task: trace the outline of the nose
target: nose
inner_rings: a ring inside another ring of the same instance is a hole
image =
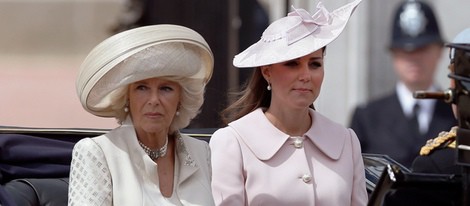
[[[151,105],[155,105],[155,106],[160,104],[160,101],[159,96],[157,91],[154,91],[150,93],[150,96],[148,100],[148,104]]]
[[[308,64],[304,64],[304,66],[303,64],[299,70],[299,80],[302,81],[310,81],[311,77],[309,65]]]

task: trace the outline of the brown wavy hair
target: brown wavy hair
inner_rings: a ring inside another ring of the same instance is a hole
[[[268,83],[264,78],[261,72],[261,68],[255,68],[252,74],[250,79],[243,87],[244,89],[240,92],[234,94],[236,101],[234,102],[221,112],[221,118],[224,124],[227,124],[242,117],[247,114],[261,107],[269,108],[271,101],[271,91],[267,90]],[[324,57],[326,54],[326,46],[321,48]],[[315,110],[314,106],[312,103],[309,107]]]

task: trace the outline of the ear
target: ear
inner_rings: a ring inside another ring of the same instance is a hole
[[[268,83],[271,77],[271,69],[269,65],[267,66],[261,66],[260,69],[262,76],[263,74],[264,79],[268,81]]]

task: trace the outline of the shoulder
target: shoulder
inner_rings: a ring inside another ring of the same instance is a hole
[[[362,104],[356,107],[356,112],[371,112],[369,113],[380,111],[384,111],[384,107],[389,107],[393,105],[399,105],[399,101],[397,96],[396,93],[391,93],[391,94],[372,100],[364,104]]]
[[[311,111],[313,123],[308,133],[312,134],[314,137],[315,135],[314,134],[320,132],[324,132],[324,135],[328,136],[332,136],[328,138],[331,138],[346,136],[355,136],[355,134],[352,130],[352,129],[346,127],[332,120],[318,112],[314,111]]]
[[[117,128],[106,133],[96,137],[90,138],[84,138],[77,142],[74,146],[74,151],[93,153],[93,154],[97,155],[114,156],[118,156],[118,154],[126,154],[129,150],[130,141],[132,136],[129,134],[116,133]]]
[[[84,138],[78,141],[74,146],[74,151],[81,150],[95,150],[100,148],[99,145],[93,140],[97,137],[93,138]]]
[[[200,161],[205,160],[209,155],[210,157],[210,151],[208,143],[206,141],[195,138],[185,134],[180,134],[177,138],[177,149],[179,153],[183,154],[183,156],[188,156],[192,158],[199,159],[198,161]]]
[[[315,125],[312,126],[312,129],[323,130],[322,128],[326,128],[328,129],[328,133],[324,135],[329,136],[329,138],[337,138],[344,137],[346,141],[346,139],[350,139],[353,143],[354,144],[358,144],[358,139],[356,134],[353,129],[349,128],[346,127],[324,116],[319,113],[314,111]],[[339,141],[342,139],[338,139],[335,141]]]
[[[216,130],[212,136],[210,141],[210,145],[212,145],[216,142],[231,142],[236,141],[237,137],[243,136],[247,134],[254,134],[256,135],[260,133],[265,132],[270,130],[270,123],[268,123],[266,118],[261,108],[255,110],[232,122],[228,124],[228,126]],[[260,128],[266,128],[263,130],[257,130]]]
[[[312,116],[313,124],[317,124],[321,125],[321,127],[327,126],[328,127],[332,127],[336,129],[342,130],[346,130],[347,128],[340,124],[334,121],[320,113],[314,110],[311,110],[310,113]]]
[[[412,164],[412,172],[429,173],[460,174],[460,167],[455,164],[456,152],[455,154],[456,132],[457,127],[453,127],[449,132],[441,132],[438,137],[428,140],[426,144],[422,147],[420,151],[420,155],[415,158]]]
[[[96,137],[92,138],[84,138],[79,141],[74,145],[72,157],[74,158],[78,157],[81,159],[93,158],[102,159],[106,156],[104,149],[101,144],[100,144],[95,140],[100,139],[104,137],[99,136],[100,138]]]
[[[392,94],[376,99],[364,104],[357,106],[353,112],[350,122],[350,126],[354,129],[358,131],[363,135],[360,129],[370,128],[374,128],[374,125],[383,125],[383,122],[388,122],[393,121],[391,117],[399,117],[403,113],[396,93],[392,93]]]
[[[209,143],[211,146],[214,145],[218,145],[222,144],[224,145],[233,143],[233,141],[236,141],[237,132],[230,126],[226,126],[228,127],[221,128],[215,131],[212,136]]]
[[[429,155],[435,151],[444,148],[455,148],[456,135],[457,127],[452,127],[450,131],[444,131],[440,133],[439,133],[438,137],[431,139],[429,139],[426,143],[420,150],[420,155],[423,156]]]
[[[188,135],[184,134],[180,134],[181,138],[184,143],[186,147],[191,148],[205,148],[209,145],[208,144],[206,141],[192,137]]]
[[[261,123],[266,123],[261,121],[266,120],[267,120],[265,115],[264,114],[263,108],[258,108],[253,111],[245,115],[238,119],[233,121],[228,124],[230,126],[238,127],[242,127],[243,128],[247,126],[251,128],[254,125],[252,124]]]

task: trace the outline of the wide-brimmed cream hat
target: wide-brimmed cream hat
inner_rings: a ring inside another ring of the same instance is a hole
[[[77,78],[76,85],[77,92],[82,106],[89,112],[95,115],[105,117],[115,117],[116,113],[111,106],[115,100],[114,93],[124,88],[131,83],[150,78],[157,77],[172,76],[190,78],[194,80],[199,80],[202,89],[210,78],[212,74],[214,61],[212,53],[209,46],[202,36],[193,30],[185,27],[176,25],[163,24],[136,28],[119,33],[110,37],[99,44],[90,52],[82,64]]]
[[[256,67],[278,63],[298,58],[311,53],[327,45],[337,38],[343,30],[351,15],[361,0],[355,0],[331,12],[327,11],[321,2],[318,3],[316,12],[312,15],[303,9],[295,9],[291,12],[287,16],[273,22],[268,27],[263,33],[260,40],[233,58],[233,65],[240,68],[249,67]]]

